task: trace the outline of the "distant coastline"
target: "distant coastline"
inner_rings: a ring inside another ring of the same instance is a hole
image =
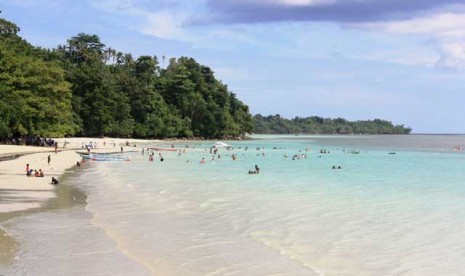
[[[329,118],[323,118],[318,116],[304,117],[296,117],[292,119],[285,118],[278,114],[276,115],[262,116],[261,114],[253,115],[254,129],[254,133],[259,134],[330,134],[387,134],[410,134],[412,129],[403,125],[395,125],[389,121],[379,119],[369,120],[349,121],[342,118],[337,118],[333,119]]]

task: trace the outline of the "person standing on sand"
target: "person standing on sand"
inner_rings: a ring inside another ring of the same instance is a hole
[[[29,166],[29,164],[27,164],[26,167],[26,173],[28,173],[30,169]]]
[[[48,165],[49,165],[51,161],[51,157],[49,154],[47,159]]]
[[[123,153],[123,146],[121,146],[121,153]]]

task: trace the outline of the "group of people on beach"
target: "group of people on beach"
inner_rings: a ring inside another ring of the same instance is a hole
[[[44,173],[40,167],[39,170],[35,170],[30,168],[30,164],[26,164],[26,169],[25,169],[27,178],[28,177],[44,177]],[[53,176],[50,184],[52,184],[56,185],[60,182],[54,177]],[[51,157],[49,154],[47,158],[47,162],[49,165],[51,161]]]
[[[44,137],[36,136],[26,136],[24,137],[8,138],[4,138],[0,140],[1,144],[14,145],[21,145],[40,146],[48,146],[50,147],[55,145],[56,143],[53,139]]]
[[[42,169],[36,170],[31,169],[28,163],[26,166],[26,176],[29,177],[44,177],[44,173],[43,173]]]

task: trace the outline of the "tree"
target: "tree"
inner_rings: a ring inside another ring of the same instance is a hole
[[[136,59],[129,53],[123,53],[105,45],[97,35],[81,33],[71,38],[63,45],[51,50],[31,46],[17,35],[19,29],[15,24],[1,19],[0,24],[0,122],[0,137],[40,134],[58,136],[69,135],[102,136],[107,135],[125,137],[155,138],[174,137],[203,137],[208,138],[237,137],[252,131],[252,119],[247,106],[243,103],[222,83],[216,79],[212,70],[189,57],[171,58],[167,69],[161,69],[156,56],[141,56]]]
[[[73,109],[77,116],[81,134],[87,136],[102,136],[107,135],[129,137],[132,135],[134,127],[134,120],[131,115],[128,95],[123,92],[110,68],[106,63],[116,53],[110,48],[106,48],[97,35],[92,35],[81,33],[76,36],[68,40],[67,45],[62,45],[57,50],[62,53],[63,63],[67,70],[67,80],[72,83],[73,97]]]
[[[359,121],[351,122],[341,118],[332,119],[315,116],[304,118],[296,117],[291,120],[283,118],[278,114],[273,116],[272,115],[265,117],[259,114],[258,114],[253,117],[253,122],[255,126],[254,133],[269,134],[338,134],[408,134],[411,132],[411,128],[406,128],[402,125],[394,125],[388,121],[377,119],[370,121]]]
[[[41,57],[47,54],[43,53],[40,49],[36,49],[15,34],[19,29],[12,23],[1,19],[0,24],[0,128],[0,135],[6,137],[30,135],[53,136],[57,137],[75,134],[75,126],[72,121],[71,96],[70,84],[64,80],[64,71],[56,60],[48,62]]]

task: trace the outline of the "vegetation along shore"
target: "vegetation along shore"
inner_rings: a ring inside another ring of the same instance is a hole
[[[136,58],[129,53],[123,53],[105,45],[97,35],[80,33],[52,50],[33,46],[18,35],[20,29],[16,24],[0,18],[0,92],[0,138],[32,136],[51,137],[101,137],[106,136],[132,138],[233,138],[244,137],[246,133],[332,133],[401,134],[409,133],[411,129],[400,126],[393,126],[390,122],[378,120],[371,121],[349,122],[339,118],[334,120],[317,117],[286,119],[279,116],[252,116],[247,106],[223,83],[215,78],[213,70],[190,57],[170,58],[166,68],[162,67],[157,56],[140,56]]]

